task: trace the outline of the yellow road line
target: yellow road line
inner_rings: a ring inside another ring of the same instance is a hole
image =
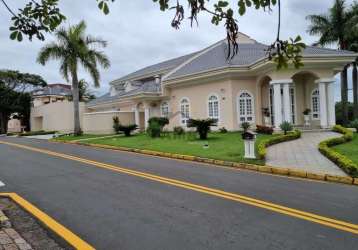
[[[109,170],[143,178],[170,185],[203,193],[222,198],[250,205],[297,218],[309,221],[351,233],[358,234],[358,225],[347,222],[326,217],[292,208],[257,199],[246,196],[220,190],[173,179],[130,169],[86,159],[75,156],[33,147],[8,142],[0,141],[0,143],[41,153],[53,156],[71,160]]]
[[[0,193],[0,196],[5,197],[11,198],[15,202],[47,226],[51,230],[57,234],[75,248],[83,250],[94,250],[95,248],[88,244],[75,234],[65,227],[52,218],[16,193]]]

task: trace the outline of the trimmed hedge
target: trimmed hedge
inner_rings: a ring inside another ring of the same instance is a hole
[[[339,153],[332,148],[331,147],[351,141],[353,138],[353,132],[350,130],[340,125],[335,125],[332,130],[339,133],[343,134],[343,136],[341,137],[330,139],[323,141],[319,144],[319,151],[325,156],[340,167],[342,170],[348,174],[353,177],[358,177],[358,165],[356,164],[351,160],[347,157]]]
[[[258,146],[258,158],[262,160],[265,159],[267,152],[266,148],[272,145],[287,141],[293,140],[297,139],[301,137],[301,131],[297,130],[295,130],[285,135],[281,135],[270,138],[262,141]]]
[[[28,136],[41,135],[54,134],[58,132],[56,131],[46,131],[40,130],[42,131],[32,131],[19,134],[21,136]]]

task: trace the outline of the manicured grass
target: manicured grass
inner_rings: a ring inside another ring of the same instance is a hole
[[[154,139],[145,134],[139,134],[128,137],[121,136],[113,138],[99,139],[95,139],[87,141],[83,141],[83,143],[100,144],[115,146],[119,146],[131,148],[142,149],[172,153],[197,156],[202,157],[221,160],[237,162],[246,162],[258,164],[264,164],[264,160],[250,160],[244,159],[244,145],[240,132],[231,132],[227,133],[210,133],[208,139],[204,141],[196,138],[196,134],[190,134],[188,133],[184,136],[175,136],[171,133],[169,133],[163,137]],[[260,141],[275,135],[258,135],[256,145],[257,146]],[[204,148],[205,143],[209,145],[209,148]]]
[[[67,136],[63,136],[56,138],[55,139],[55,140],[60,141],[72,141],[84,139],[97,138],[97,137],[112,136],[107,134],[103,135],[99,135],[87,134],[83,134],[85,135],[77,136],[71,135]]]
[[[336,150],[336,151],[352,160],[354,163],[358,165],[358,134],[354,132],[353,136],[353,140],[349,142],[332,147]]]

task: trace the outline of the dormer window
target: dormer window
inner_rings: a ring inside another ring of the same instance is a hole
[[[113,85],[110,89],[110,96],[114,96],[117,95],[117,91],[115,87]]]

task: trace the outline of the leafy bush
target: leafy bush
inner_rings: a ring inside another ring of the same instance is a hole
[[[289,133],[285,135],[276,136],[265,140],[261,141],[258,146],[258,158],[262,160],[265,159],[266,155],[266,148],[272,145],[287,141],[293,140],[297,139],[301,137],[301,132],[298,130],[294,130],[294,131]]]
[[[243,122],[242,124],[241,122],[241,127],[245,133],[250,127],[252,125],[248,122]]]
[[[343,111],[342,104],[341,102],[337,102],[335,106],[336,118],[336,123],[342,125],[346,125],[344,124],[343,123]],[[348,103],[348,120],[351,121],[353,120],[354,114],[354,110],[353,103],[349,102]]]
[[[351,122],[350,127],[355,128],[357,133],[358,133],[358,118],[357,118]]]
[[[228,130],[224,127],[223,127],[219,129],[219,132],[222,133],[228,133]]]
[[[286,121],[284,121],[284,122],[280,124],[280,128],[283,130],[285,135],[287,135],[287,131],[288,132],[293,130],[293,126],[290,122]]]
[[[323,141],[319,144],[319,151],[333,162],[339,166],[344,171],[348,174],[354,177],[358,177],[358,165],[356,164],[351,160],[347,157],[339,153],[333,149],[331,147],[351,141],[353,138],[353,132],[350,130],[339,125],[337,125],[333,127],[333,131],[343,134],[343,136],[338,138],[334,138]]]
[[[210,132],[210,127],[212,126],[216,126],[217,124],[217,120],[208,118],[209,119],[189,119],[187,125],[187,127],[191,127],[196,128],[196,132],[198,133],[201,140],[206,140],[207,138],[208,132]]]
[[[148,135],[152,137],[153,138],[160,137],[161,133],[161,131],[162,127],[160,125],[158,121],[155,120],[150,122],[148,127],[147,130]]]
[[[312,111],[308,108],[307,108],[303,111],[303,115],[309,115],[311,112]]]
[[[274,131],[272,127],[264,126],[260,125],[256,125],[256,132],[262,134],[269,134],[269,135],[273,134],[273,130]]]
[[[114,117],[112,118],[113,120],[113,129],[114,129],[116,134],[119,134],[120,130],[119,129],[121,125],[118,117]]]
[[[185,132],[184,128],[180,126],[175,126],[173,129],[174,135],[183,135]]]
[[[155,123],[159,124],[159,125],[161,129],[162,130],[164,126],[169,124],[169,119],[165,117],[151,117],[148,121],[148,125],[152,124],[150,123]]]

